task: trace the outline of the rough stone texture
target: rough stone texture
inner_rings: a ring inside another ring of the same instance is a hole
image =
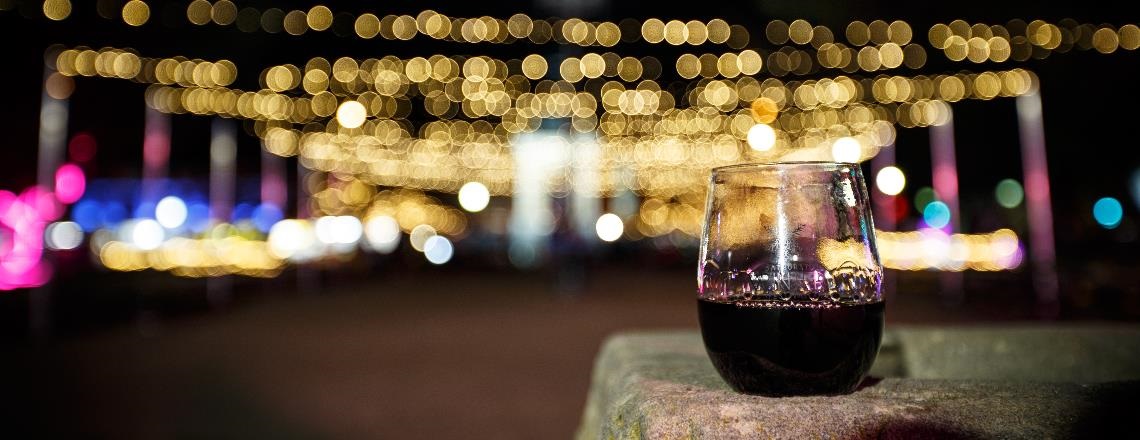
[[[698,332],[625,333],[609,337],[598,357],[578,440],[592,439],[869,438],[1054,438],[1088,437],[1138,431],[1132,424],[1140,409],[1140,328],[1013,328],[963,329],[890,329],[869,379],[861,389],[847,396],[771,398],[735,394],[720,378],[707,358]]]
[[[1140,329],[1133,327],[1083,327],[1009,327],[998,330],[987,328],[960,328],[951,330],[935,328],[906,328],[896,331],[905,365],[905,376],[914,378],[961,379],[1023,380],[1070,382],[1100,382],[1118,380],[1140,380]]]

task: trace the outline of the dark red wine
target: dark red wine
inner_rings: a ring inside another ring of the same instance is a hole
[[[699,321],[707,353],[721,376],[736,390],[743,393],[769,396],[828,395],[851,393],[863,378],[875,359],[881,340],[884,321],[884,306],[882,302],[854,305],[842,305],[818,303],[796,304],[765,302],[722,303],[698,300]]]

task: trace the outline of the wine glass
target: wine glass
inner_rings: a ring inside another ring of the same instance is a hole
[[[854,391],[876,358],[883,330],[884,306],[881,295],[882,270],[875,242],[875,234],[864,177],[857,163],[797,162],[727,166],[712,170],[698,268],[698,309],[700,326],[707,353],[721,376],[738,392],[770,396],[842,394]]]

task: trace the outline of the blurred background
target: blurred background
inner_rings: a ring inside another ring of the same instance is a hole
[[[873,199],[890,323],[974,325],[997,322],[1134,321],[1140,318],[1140,293],[1135,282],[1140,171],[1134,114],[1140,90],[1140,18],[1129,4],[1010,2],[748,2],[639,4],[604,0],[475,2],[0,0],[0,146],[0,346],[5,428],[15,432],[119,438],[209,437],[346,438],[381,436],[530,438],[570,436],[579,421],[594,356],[605,335],[622,329],[695,327],[695,270],[708,173],[713,166],[782,160],[860,161]]]

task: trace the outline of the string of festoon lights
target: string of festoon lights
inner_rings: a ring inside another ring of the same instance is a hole
[[[146,84],[146,105],[163,113],[210,115],[249,121],[266,150],[281,157],[297,156],[303,167],[337,176],[311,188],[313,213],[322,220],[285,220],[280,229],[311,234],[343,217],[367,234],[411,233],[414,245],[435,236],[462,236],[467,221],[463,213],[422,192],[426,191],[485,197],[512,195],[518,170],[513,148],[520,142],[538,142],[566,163],[544,177],[547,193],[604,197],[637,196],[637,207],[620,218],[613,239],[699,235],[708,169],[726,164],[783,160],[865,161],[893,146],[897,128],[940,126],[952,119],[951,102],[1025,96],[1037,92],[1037,76],[1021,67],[924,74],[929,57],[941,53],[947,62],[971,65],[1019,62],[1080,49],[1105,54],[1140,48],[1140,29],[1135,25],[1091,25],[1067,19],[1057,22],[1012,20],[1002,24],[955,22],[933,24],[924,34],[904,20],[853,21],[839,31],[803,20],[772,20],[763,27],[763,38],[754,37],[745,26],[721,19],[680,21],[654,18],[596,22],[576,18],[542,19],[518,13],[509,17],[451,17],[428,9],[413,15],[338,12],[320,4],[305,10],[241,8],[231,1],[192,0],[185,9],[188,23],[300,38],[309,33],[330,33],[346,38],[404,41],[425,38],[464,44],[570,45],[580,47],[574,57],[524,52],[513,58],[439,54],[402,58],[317,58],[257,68],[259,90],[233,89],[239,70],[233,61],[151,56],[129,48],[55,47],[51,53],[54,82],[80,76],[129,80]],[[273,275],[289,260],[308,259],[303,249],[286,249],[270,235],[267,241],[256,238],[182,239],[145,251],[111,239],[99,244],[104,263],[114,269],[158,268],[195,276],[228,273]],[[1017,267],[1023,255],[1016,235],[1007,230],[984,234],[953,234],[934,228],[917,232],[879,232],[880,249],[886,266],[900,269],[1001,270]],[[99,16],[134,26],[144,25],[151,16],[146,2],[133,0],[123,3],[97,1]],[[67,0],[44,1],[44,17],[66,21],[73,5]],[[632,51],[643,44],[677,47],[677,56],[640,55]],[[558,137],[548,135],[551,119],[561,124]],[[906,179],[900,171],[894,195],[901,191]]]

